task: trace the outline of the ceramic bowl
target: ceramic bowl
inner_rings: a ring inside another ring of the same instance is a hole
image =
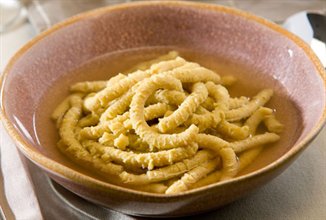
[[[66,188],[86,199],[106,207],[128,214],[140,216],[183,216],[208,211],[229,203],[245,195],[274,178],[287,168],[308,145],[319,132],[325,120],[325,75],[324,70],[315,55],[305,43],[277,25],[264,19],[242,11],[226,7],[197,3],[160,1],[132,3],[103,8],[88,12],[72,17],[42,33],[25,45],[10,61],[3,74],[1,84],[1,118],[7,130],[23,154],[42,169],[54,180]],[[249,66],[252,71],[248,76],[252,84],[259,79],[271,86],[281,85],[284,97],[291,101],[297,110],[295,113],[284,110],[284,114],[298,114],[295,126],[287,127],[288,135],[284,135],[284,148],[267,164],[253,171],[230,180],[175,195],[162,195],[140,192],[110,184],[69,162],[57,151],[55,145],[48,149],[46,141],[39,141],[35,127],[35,114],[43,97],[61,77],[69,77],[70,72],[89,60],[104,54],[139,48],[163,47],[184,48],[212,54],[221,58],[221,62],[237,65]]]

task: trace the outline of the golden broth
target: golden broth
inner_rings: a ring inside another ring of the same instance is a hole
[[[285,125],[284,132],[280,134],[281,138],[277,143],[265,147],[263,151],[254,162],[237,175],[242,175],[253,171],[263,167],[274,161],[287,152],[294,143],[300,132],[300,113],[286,94],[284,88],[272,77],[267,78],[265,73],[265,75],[250,68],[224,59],[212,54],[205,54],[182,49],[177,49],[182,57],[190,61],[194,61],[202,65],[215,71],[221,75],[232,75],[238,78],[237,84],[229,88],[231,97],[240,96],[246,96],[253,97],[260,89],[271,88],[274,90],[274,96],[267,106],[276,110],[276,118]],[[59,139],[58,132],[53,121],[49,118],[56,106],[69,94],[69,86],[76,82],[90,80],[106,80],[120,72],[127,70],[137,63],[154,58],[171,50],[171,48],[163,47],[156,48],[143,48],[117,52],[108,54],[92,59],[56,82],[53,85],[44,96],[42,102],[36,112],[36,131],[41,147],[46,149],[47,155],[55,160],[60,160],[67,166],[79,171],[100,179],[104,179],[98,175],[75,164],[59,152],[55,144]]]

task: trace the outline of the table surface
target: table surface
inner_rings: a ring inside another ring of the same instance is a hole
[[[248,196],[216,211],[201,215],[201,219],[237,219],[296,219],[300,220],[309,219],[315,220],[326,219],[326,131],[325,127],[318,136],[296,161],[282,174],[265,186]],[[9,31],[0,35],[0,70],[2,71],[11,56],[24,44],[36,34],[31,25],[25,20],[23,20]],[[87,219],[102,218],[96,215],[97,208],[93,205],[89,203],[90,210],[87,215],[82,214],[76,215],[81,219]],[[111,219],[134,219],[134,218],[113,212],[109,212],[105,217]],[[48,189],[44,189],[37,195],[40,202],[41,208],[44,212],[44,194]],[[48,219],[57,219],[54,212],[47,210],[43,215]],[[34,175],[34,178],[47,178],[41,173]],[[3,128],[1,125],[0,132],[4,132]],[[189,219],[195,219],[200,216],[196,216]]]

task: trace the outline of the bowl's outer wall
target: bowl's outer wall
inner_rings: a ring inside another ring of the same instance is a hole
[[[325,92],[323,82],[314,65],[303,50],[285,36],[271,29],[252,20],[237,15],[231,10],[220,7],[216,7],[219,11],[181,4],[156,4],[140,5],[120,7],[114,10],[101,10],[87,18],[68,23],[40,40],[18,57],[9,70],[4,83],[2,104],[5,114],[14,125],[18,131],[25,134],[26,142],[36,142],[33,127],[34,113],[42,97],[50,85],[58,79],[88,60],[97,56],[115,51],[140,47],[161,46],[172,46],[193,49],[235,61],[242,65],[246,65],[256,69],[261,73],[252,78],[264,78],[266,74],[279,80],[288,90],[288,94],[298,107],[301,112],[303,121],[303,129],[300,139],[304,138],[321,118],[325,107]],[[127,192],[108,187],[104,189],[94,190],[89,187],[85,187],[83,182],[74,182],[40,165],[57,181],[70,190],[92,200],[125,213],[141,215],[183,215],[211,209],[232,201],[273,178],[289,165],[290,159],[278,166],[274,167],[263,174],[217,186],[210,187],[206,190],[174,197],[157,197]],[[45,155],[44,149],[38,148],[36,150]]]

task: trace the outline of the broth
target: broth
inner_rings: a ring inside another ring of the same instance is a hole
[[[93,172],[91,172],[72,162],[57,150],[56,143],[59,139],[58,132],[53,121],[49,118],[56,106],[69,94],[69,86],[76,82],[90,80],[106,80],[120,72],[128,69],[140,62],[154,58],[171,50],[171,48],[165,47],[153,47],[151,48],[141,48],[107,54],[94,58],[55,82],[44,96],[35,114],[36,122],[36,133],[40,146],[49,157],[60,161],[67,166],[78,171],[103,180],[100,176]],[[251,97],[261,90],[267,88],[272,88],[274,91],[274,95],[271,100],[266,106],[276,110],[276,118],[285,125],[284,131],[280,134],[281,138],[278,142],[269,146],[266,146],[262,152],[255,161],[244,170],[237,175],[239,176],[261,168],[276,160],[290,149],[296,139],[286,137],[298,137],[300,133],[300,113],[294,104],[286,94],[284,87],[271,76],[269,78],[263,77],[261,73],[241,64],[235,63],[213,54],[204,54],[189,50],[172,48],[177,50],[186,60],[198,62],[200,64],[215,71],[221,75],[234,75],[238,80],[234,86],[228,88],[230,93],[231,97],[242,96],[247,96]]]

